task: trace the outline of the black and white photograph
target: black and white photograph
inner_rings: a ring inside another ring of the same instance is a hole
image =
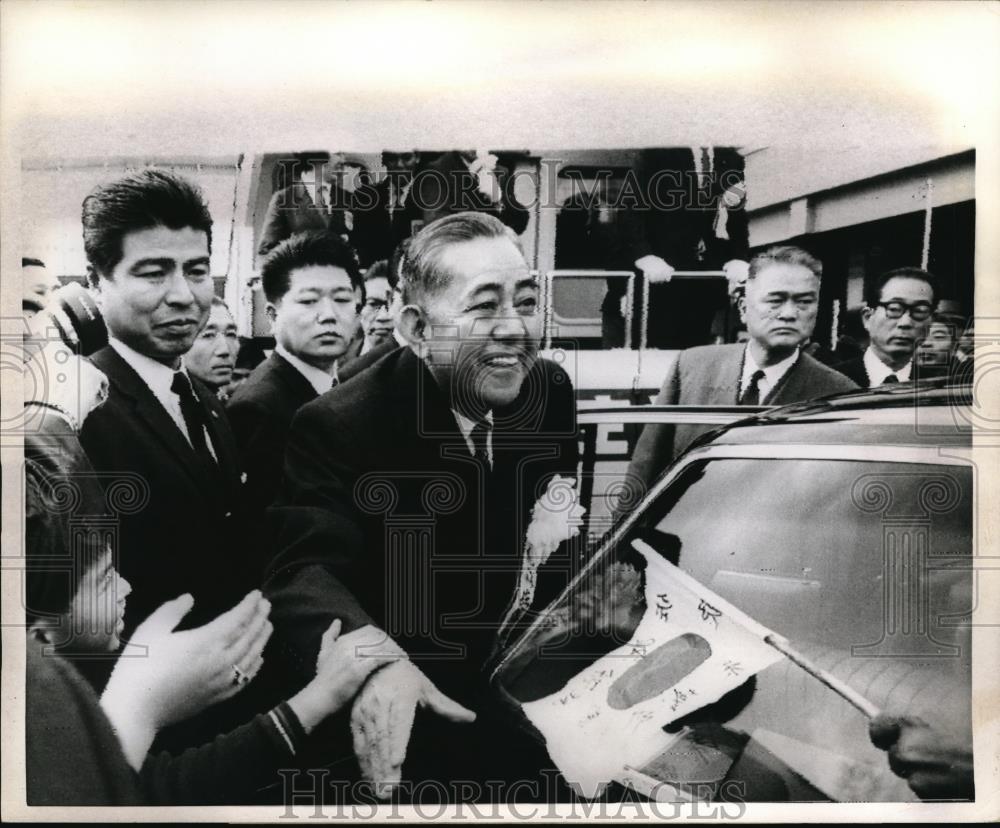
[[[293,2],[4,0],[0,7],[0,125],[2,129],[3,819],[13,821],[563,820],[979,821],[1000,819],[1000,551],[995,510],[1000,469],[1000,199],[1000,2],[966,2]]]

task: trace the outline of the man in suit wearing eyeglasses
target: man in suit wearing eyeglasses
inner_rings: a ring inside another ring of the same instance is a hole
[[[922,340],[926,337],[937,301],[936,279],[928,271],[914,267],[902,267],[881,274],[868,288],[865,307],[862,312],[863,324],[870,337],[870,345],[861,357],[834,367],[864,388],[872,388],[884,385],[910,381],[915,351]]]

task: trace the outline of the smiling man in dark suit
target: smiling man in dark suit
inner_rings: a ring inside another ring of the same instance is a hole
[[[255,575],[244,565],[239,537],[241,475],[235,441],[215,393],[187,372],[182,359],[208,318],[214,292],[210,270],[211,218],[201,193],[188,181],[170,172],[148,169],[101,187],[84,200],[82,217],[89,278],[108,329],[109,343],[91,357],[111,383],[107,402],[87,418],[79,438],[95,469],[108,478],[108,502],[119,509],[116,546],[121,551],[120,572],[134,586],[125,617],[127,634],[161,603],[189,591],[196,602],[184,624],[198,625],[234,603]]]
[[[858,388],[854,382],[802,352],[800,347],[812,334],[816,323],[822,264],[804,250],[791,246],[777,246],[761,252],[751,260],[741,312],[750,337],[747,343],[690,348],[680,353],[654,402],[658,405],[781,405]],[[629,471],[630,484],[648,487],[680,452],[712,426],[650,424],[645,427],[635,449]]]
[[[482,667],[493,652],[497,628],[515,593],[531,507],[556,473],[575,477],[577,454],[573,389],[565,370],[536,356],[540,329],[537,286],[509,229],[495,217],[466,212],[431,223],[413,238],[405,261],[400,329],[407,343],[343,385],[301,408],[291,426],[281,493],[272,510],[279,550],[265,581],[277,632],[299,681],[305,680],[326,619],[342,617],[346,629],[374,622],[412,658],[384,668],[384,678],[367,683],[354,706],[355,749],[365,776],[379,783],[431,778],[439,781],[505,779],[529,766],[528,749],[492,718]],[[469,708],[480,716],[473,725]]]
[[[338,236],[311,233],[294,236],[275,247],[265,260],[261,273],[267,308],[276,341],[276,349],[266,361],[258,365],[229,401],[227,411],[247,474],[247,498],[253,510],[261,511],[272,503],[280,480],[286,441],[293,416],[302,405],[331,389],[337,382],[337,361],[346,352],[357,324],[359,306],[365,296],[362,279],[352,250]]]

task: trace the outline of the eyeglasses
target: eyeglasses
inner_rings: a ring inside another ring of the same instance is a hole
[[[897,319],[902,317],[908,311],[912,320],[916,322],[924,321],[930,317],[933,311],[933,305],[923,302],[910,305],[900,301],[878,302],[876,307],[882,307],[885,311],[885,315],[891,319]]]

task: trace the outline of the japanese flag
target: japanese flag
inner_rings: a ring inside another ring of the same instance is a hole
[[[554,694],[522,705],[525,715],[545,737],[549,754],[567,780],[578,785],[585,796],[596,796],[607,782],[622,777],[625,767],[643,767],[679,737],[664,732],[661,727],[719,699],[783,656],[762,640],[772,633],[660,556],[646,542],[635,540],[632,547],[645,558],[645,613],[628,643],[601,657]]]

